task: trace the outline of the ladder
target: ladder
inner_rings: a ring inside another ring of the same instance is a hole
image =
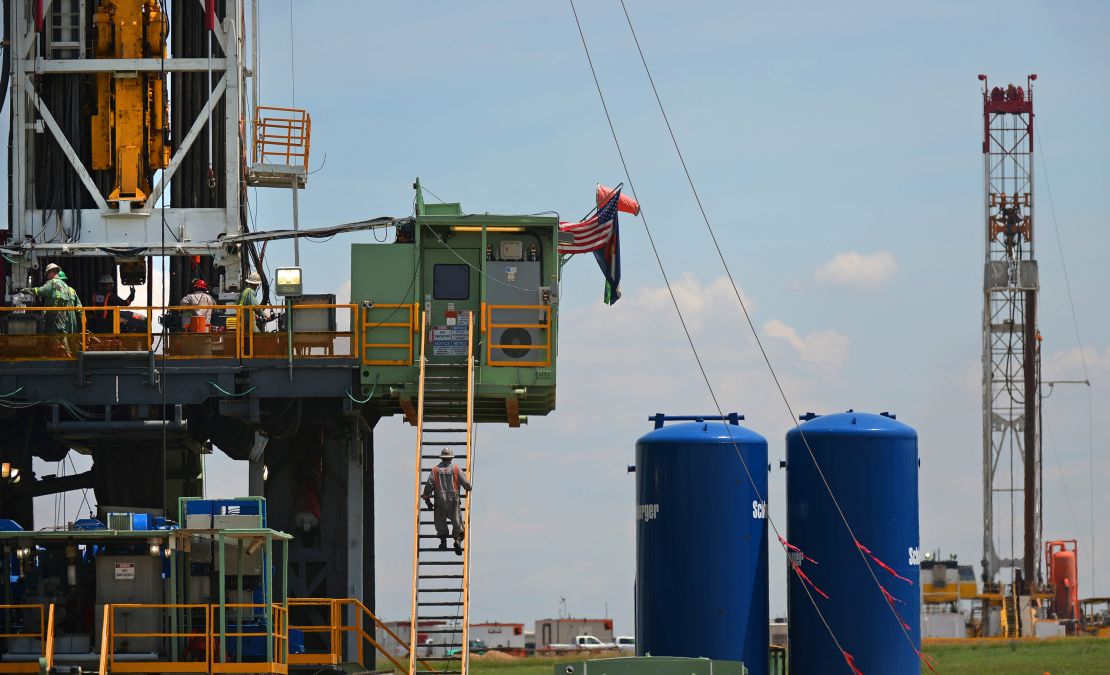
[[[1002,637],[1007,638],[1015,638],[1020,637],[1019,612],[1019,605],[1018,598],[1015,591],[1016,587],[1012,585],[1005,585],[1002,592],[1001,627]]]
[[[431,673],[467,675],[469,663],[469,624],[470,494],[460,495],[464,530],[461,555],[457,555],[450,544],[446,550],[439,549],[432,510],[423,505],[421,496],[425,482],[440,459],[440,448],[454,449],[454,462],[471,481],[474,402],[474,319],[472,311],[468,316],[467,351],[457,362],[429,363],[426,355],[428,316],[422,312],[418,399],[413,541],[412,608],[409,642],[409,675],[425,675]],[[430,650],[421,643],[420,636],[433,636]],[[443,669],[429,670],[435,662],[442,663]]]

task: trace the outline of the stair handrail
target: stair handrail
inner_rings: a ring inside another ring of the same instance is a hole
[[[111,604],[105,604],[102,614],[102,629],[99,668],[99,675],[107,675],[108,671],[108,659],[110,646],[110,623],[112,615],[112,608]]]
[[[47,673],[52,670],[54,663],[54,626],[55,606],[52,602],[49,606],[47,622],[45,629],[45,637],[44,656],[46,663]]]
[[[419,577],[419,554],[420,540],[419,533],[422,477],[421,468],[422,439],[424,412],[426,357],[425,340],[426,340],[427,312],[422,310],[420,322],[421,347],[420,351],[418,391],[415,476],[414,499],[412,578],[409,655],[409,675],[415,675],[417,661],[416,654],[418,636],[417,629],[418,596],[417,592]]]
[[[470,654],[469,649],[469,569],[471,534],[470,525],[473,508],[473,496],[468,494],[468,500],[464,520],[464,548],[462,578],[462,630],[460,643],[461,671],[460,675],[468,675]],[[472,457],[474,394],[474,314],[471,310],[468,319],[468,337],[466,357],[467,381],[465,462],[468,481],[474,480]]]

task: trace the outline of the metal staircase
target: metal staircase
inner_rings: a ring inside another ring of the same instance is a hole
[[[1016,593],[1016,587],[1009,584],[1003,587],[1002,596],[1001,623],[1001,629],[1002,637],[1007,638],[1017,638],[1021,636],[1021,632],[1019,618],[1019,599]]]
[[[428,320],[426,314],[421,316],[421,345],[417,416],[416,471],[414,506],[412,601],[409,653],[409,675],[439,673],[467,675],[469,663],[469,622],[470,495],[460,493],[463,527],[462,554],[458,555],[450,545],[446,550],[438,549],[433,514],[421,501],[423,485],[440,458],[439,449],[454,448],[454,462],[471,481],[474,404],[474,316],[469,316],[466,355],[453,362],[429,363],[426,353]],[[422,636],[431,638],[432,646],[420,644]],[[427,670],[437,662],[442,665],[441,669]]]

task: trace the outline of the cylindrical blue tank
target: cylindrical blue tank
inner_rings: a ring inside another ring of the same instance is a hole
[[[922,669],[916,649],[920,649],[918,454],[916,431],[887,413],[879,415],[849,411],[825,416],[805,415],[805,422],[786,435],[787,481],[787,540],[815,562],[800,561],[801,570],[828,598],[824,599],[788,567],[789,665],[790,675],[812,675],[851,672],[806,592],[806,587],[842,646],[862,672],[889,675],[917,675]],[[892,575],[858,549],[815,466],[814,457],[860,544],[912,584]],[[867,568],[868,564],[883,587],[894,597],[898,616],[910,627],[904,631]]]
[[[636,606],[636,642],[638,655],[711,658],[743,661],[752,675],[766,675],[768,656],[768,578],[766,509],[767,481],[767,443],[764,437],[739,425],[740,416],[734,413],[721,422],[720,416],[653,417],[656,429],[639,439],[636,446],[637,548]],[[737,453],[742,456],[758,489],[754,488]],[[689,422],[663,426],[678,419]]]

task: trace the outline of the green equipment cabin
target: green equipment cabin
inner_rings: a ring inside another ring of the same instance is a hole
[[[467,349],[468,320],[477,322],[472,357],[476,366],[474,420],[480,422],[502,422],[517,427],[531,415],[545,415],[555,409],[559,261],[559,222],[556,216],[465,214],[458,203],[425,204],[417,181],[416,213],[410,224],[399,227],[394,244],[357,244],[352,247],[351,302],[362,306],[362,354],[360,373],[362,397],[382,415],[404,413],[410,424],[416,424],[420,355],[426,355],[429,369],[442,368],[443,372],[428,376],[427,386],[434,386],[437,377],[447,383]],[[454,400],[448,391],[440,409],[424,411],[428,420],[457,418],[465,407],[465,389]]]

